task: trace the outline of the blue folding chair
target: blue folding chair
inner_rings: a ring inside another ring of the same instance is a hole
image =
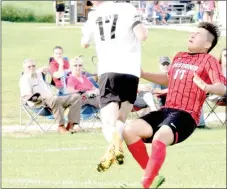
[[[24,110],[28,116],[30,120],[29,121],[26,125],[24,125],[24,129],[22,129],[22,132],[25,132],[29,126],[31,126],[33,122],[36,123],[36,124],[40,130],[42,132],[50,130],[50,128],[54,125],[55,121],[55,119],[51,111],[47,106],[43,105],[42,105],[38,107],[31,107],[27,101],[20,97],[20,128],[22,128],[23,127],[22,120],[23,122],[23,117],[22,115]],[[44,129],[41,125],[38,120],[38,117],[43,117],[44,119],[44,124],[46,124],[46,120],[53,120],[52,122],[47,129]],[[44,73],[43,76],[44,82],[46,80]],[[23,75],[23,71],[22,74],[20,75]]]

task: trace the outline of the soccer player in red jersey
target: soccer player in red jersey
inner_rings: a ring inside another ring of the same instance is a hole
[[[164,181],[164,177],[156,177],[159,178],[156,186],[153,181],[158,174],[166,157],[166,146],[173,145],[181,142],[188,138],[194,131],[199,121],[201,109],[206,97],[206,92],[221,95],[225,92],[225,80],[220,67],[218,60],[208,53],[217,45],[220,34],[218,27],[210,23],[205,22],[201,22],[196,29],[190,36],[188,42],[188,48],[189,52],[180,52],[174,57],[167,74],[158,74],[145,72],[141,70],[141,77],[149,81],[163,85],[168,85],[168,91],[165,105],[160,110],[152,112],[136,120],[124,128],[123,135],[126,143],[130,152],[135,159],[144,170],[144,176],[141,183],[142,183],[143,188],[157,187]],[[207,83],[205,91],[200,88],[193,80],[194,76],[198,76]],[[152,143],[152,151],[150,157],[148,154],[144,143]]]

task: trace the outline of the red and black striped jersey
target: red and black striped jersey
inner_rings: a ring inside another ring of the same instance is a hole
[[[170,108],[179,109],[187,112],[191,114],[194,120],[198,123],[200,117],[201,109],[206,98],[206,93],[197,86],[193,81],[193,73],[196,72],[206,83],[211,84],[220,82],[226,84],[226,80],[221,70],[221,67],[217,59],[212,56],[212,55],[204,53],[196,54],[191,54],[187,52],[180,52],[175,56],[171,65],[168,71],[168,77],[169,81],[168,88],[168,92],[165,105],[166,108]]]

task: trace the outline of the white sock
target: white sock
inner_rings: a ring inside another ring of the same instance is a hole
[[[119,133],[122,140],[123,140],[123,136],[122,133],[125,126],[125,123],[121,122],[123,121],[117,120],[116,125],[116,129],[118,133]]]

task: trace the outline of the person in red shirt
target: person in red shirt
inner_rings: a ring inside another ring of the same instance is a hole
[[[206,97],[206,93],[221,95],[225,94],[226,82],[222,73],[218,60],[208,53],[217,45],[220,32],[217,26],[207,22],[201,22],[196,29],[190,36],[188,42],[188,48],[189,52],[180,52],[174,57],[167,74],[158,74],[145,72],[141,69],[141,77],[152,82],[168,86],[168,89],[165,106],[157,111],[152,112],[142,117],[127,125],[123,132],[123,136],[130,152],[145,172],[141,183],[143,188],[156,187],[156,188],[162,184],[165,179],[164,177],[158,175],[166,156],[166,146],[173,145],[184,141],[193,133],[199,121],[201,109]],[[198,75],[206,84],[203,91],[192,79]],[[144,143],[152,143],[151,155],[149,157]],[[157,176],[157,182],[153,182]]]
[[[72,93],[79,92],[83,92],[82,95],[82,105],[88,104],[93,106],[97,108],[99,108],[99,91],[92,83],[87,76],[83,75],[83,61],[80,57],[76,57],[70,60],[70,69],[72,73],[71,74],[67,79],[67,92]]]
[[[52,74],[54,83],[57,88],[59,89],[63,88],[63,83],[61,78],[63,77],[69,68],[69,62],[63,58],[63,48],[59,46],[56,46],[53,51],[53,58],[51,62],[50,63],[50,73]]]

